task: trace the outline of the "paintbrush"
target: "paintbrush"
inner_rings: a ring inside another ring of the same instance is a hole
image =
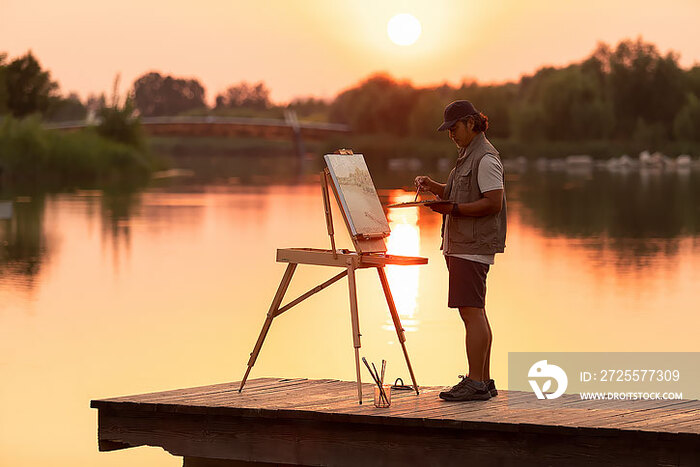
[[[378,375],[376,375],[370,366],[365,357],[362,357],[363,362],[367,368],[376,384],[381,387],[381,385],[379,383]]]
[[[386,364],[386,360],[383,359],[382,362],[381,374],[380,381],[383,387],[383,383],[385,374]]]
[[[384,390],[383,385],[383,378],[384,377],[380,378],[379,373],[376,368],[373,362],[372,364],[372,368],[374,369],[374,373],[379,387],[381,396],[382,396],[387,404],[388,405],[389,404],[388,399]]]
[[[378,374],[376,376],[375,374],[367,361],[365,357],[362,357],[362,360],[365,365],[370,373],[375,382],[378,386],[380,390],[380,396],[388,405],[388,399],[384,391],[379,379]],[[376,372],[376,367],[375,370]]]
[[[379,387],[382,395],[387,404],[388,404],[388,398],[383,388],[383,375],[380,379],[379,373],[376,368],[373,362],[372,365],[373,370],[374,368],[374,373],[378,382]]]
[[[381,387],[381,380],[379,376],[379,373],[376,368],[373,362],[371,363],[372,367],[377,380]]]
[[[423,185],[419,183],[417,187],[416,193],[415,195],[414,202],[416,202],[420,191],[421,191],[422,186]]]
[[[373,372],[370,366],[365,357],[362,357],[362,360],[365,365],[370,373],[375,382],[379,382],[378,381]]]

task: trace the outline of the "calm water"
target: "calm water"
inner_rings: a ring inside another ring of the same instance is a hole
[[[234,178],[221,182],[165,184],[136,193],[85,191],[66,194],[3,194],[0,198],[13,203],[11,217],[0,221],[0,466],[91,465],[177,466],[181,461],[154,447],[98,454],[96,442],[96,411],[89,408],[90,399],[239,380],[285,266],[275,262],[276,247],[328,247],[319,186],[315,184],[287,185],[264,179],[244,180]],[[507,251],[498,257],[489,275],[487,309],[493,330],[492,375],[500,387],[507,387],[507,355],[509,351],[697,351],[698,305],[700,274],[700,173],[565,174],[528,172],[508,175],[509,226]],[[388,275],[407,334],[407,344],[420,385],[451,385],[466,368],[462,325],[456,313],[446,307],[447,273],[439,249],[440,218],[429,210],[405,209],[388,213],[393,233],[387,244],[391,253],[429,257],[427,266],[389,268]],[[347,286],[340,281],[275,321],[251,378],[266,376],[354,379],[354,368]],[[358,273],[362,354],[373,360],[388,359],[387,378],[408,377],[375,272],[365,270]],[[330,268],[300,266],[287,295],[290,300],[336,273]],[[413,194],[397,188],[414,174],[377,175],[384,204],[413,198]],[[339,248],[351,246],[347,235],[338,235]]]

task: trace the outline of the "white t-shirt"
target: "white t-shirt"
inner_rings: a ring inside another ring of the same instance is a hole
[[[498,189],[504,189],[503,172],[503,167],[499,158],[492,154],[488,154],[483,157],[479,163],[478,172],[478,178],[477,182],[481,193]],[[451,254],[449,254],[451,256],[486,264],[494,265],[494,254],[487,255]],[[445,244],[447,244],[447,229],[445,229]]]

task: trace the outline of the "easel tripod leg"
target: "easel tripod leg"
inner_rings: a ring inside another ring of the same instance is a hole
[[[245,374],[240,384],[238,392],[241,392],[252,368],[255,363],[262,346],[270,327],[275,314],[279,308],[290,283],[294,272],[297,266],[297,263],[289,263],[271,305],[259,336],[249,360]]]
[[[384,267],[377,267],[377,269],[380,280],[387,302],[394,326],[396,330],[398,338],[400,342],[414,388],[417,394],[419,394],[419,389],[413,371],[405,344],[406,338],[393,298],[385,272]]]
[[[348,279],[349,287],[350,307],[354,348],[355,352],[355,357],[358,399],[360,405],[362,403],[362,391],[361,380],[360,363],[359,350],[361,346],[359,326],[359,321],[355,275],[355,271],[354,264],[348,264]]]

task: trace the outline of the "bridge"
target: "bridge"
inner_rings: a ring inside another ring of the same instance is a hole
[[[206,116],[199,117],[180,116],[176,117],[153,117],[141,118],[141,122],[146,134],[156,136],[208,137],[212,136],[227,137],[256,137],[270,139],[301,139],[318,140],[330,136],[350,133],[349,125],[328,123],[306,122],[299,122],[294,113],[285,113],[285,119],[255,118],[223,117]],[[99,120],[90,122],[82,120],[48,124],[43,125],[48,129],[71,131],[99,124]]]

